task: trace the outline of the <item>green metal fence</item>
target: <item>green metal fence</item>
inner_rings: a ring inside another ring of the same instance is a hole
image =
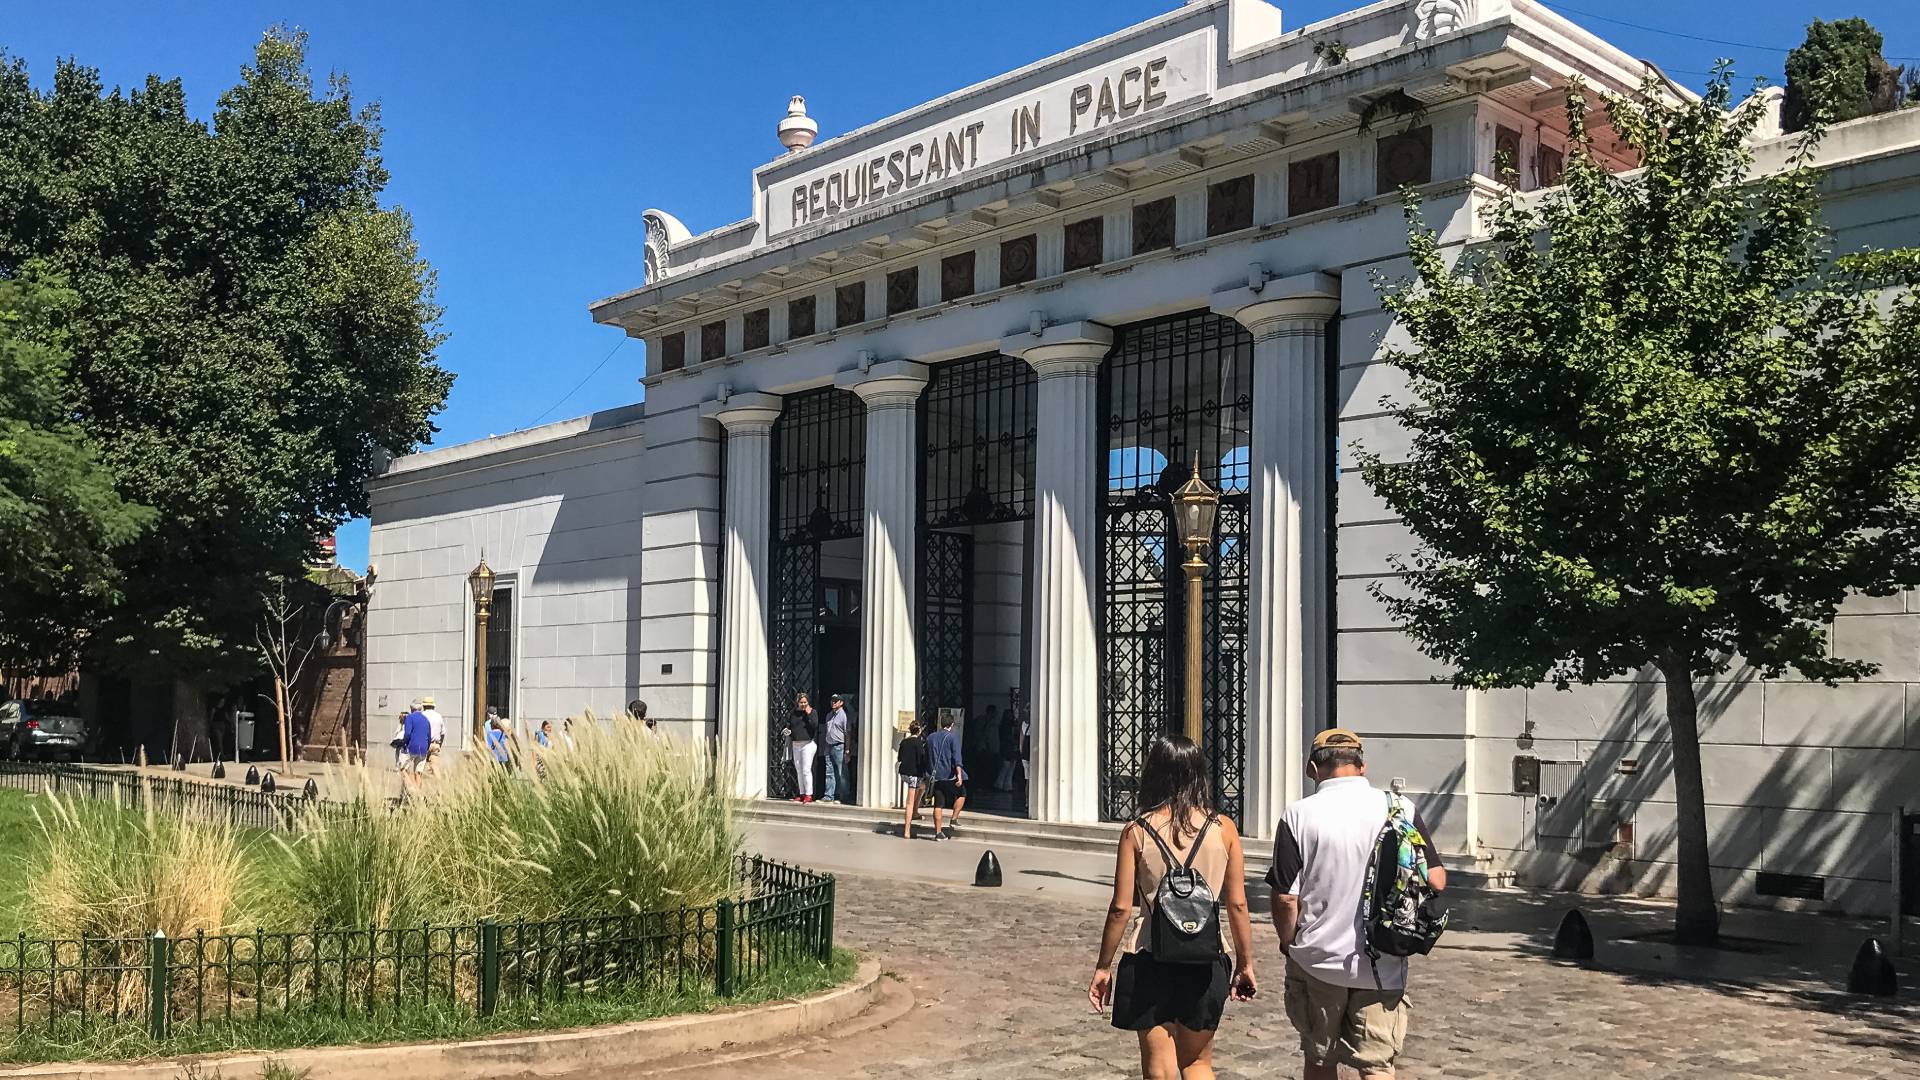
[[[709,907],[589,918],[268,933],[122,938],[0,938],[0,1005],[8,1009],[16,1037],[37,1028],[69,1034],[101,1025],[136,1025],[157,1041],[213,1026],[227,1030],[313,1016],[395,1015],[424,1010],[486,1018],[510,1007],[616,995],[641,997],[709,988],[728,997],[766,975],[831,959],[835,883],[833,877],[749,855],[738,858],[736,894]]]
[[[290,831],[304,815],[329,804],[305,797],[300,791],[267,793],[234,784],[154,776],[150,774],[77,765],[55,765],[0,762],[0,787],[32,792],[104,800],[136,811],[151,805],[156,812],[208,821],[223,821],[240,828]]]

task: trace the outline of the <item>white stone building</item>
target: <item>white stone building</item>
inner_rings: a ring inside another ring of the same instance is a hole
[[[1407,272],[1400,189],[1412,184],[1448,245],[1474,242],[1502,160],[1526,190],[1553,184],[1564,159],[1566,85],[1629,91],[1652,69],[1529,0],[1386,2],[1296,29],[1261,0],[1207,0],[820,143],[799,99],[779,132],[789,151],[755,170],[749,216],[694,236],[663,210],[644,214],[644,284],[591,305],[593,319],[646,341],[644,404],[398,460],[373,484],[375,585],[369,619],[369,732],[423,691],[463,730],[474,695],[468,571],[485,552],[507,604],[490,642],[491,698],[521,722],[618,708],[634,696],[685,736],[710,736],[749,796],[790,790],[775,720],[797,690],[849,692],[864,747],[887,747],[902,712],[1014,710],[1032,721],[1031,786],[1000,807],[1050,821],[1096,822],[1126,815],[1144,741],[1181,713],[1181,610],[1165,493],[1194,467],[1226,495],[1208,588],[1205,696],[1220,797],[1257,836],[1304,787],[1301,765],[1311,732],[1336,721],[1368,735],[1375,779],[1404,778],[1450,853],[1542,883],[1665,889],[1674,857],[1672,798],[1653,682],[1487,693],[1457,692],[1384,616],[1365,588],[1411,540],[1352,471],[1355,445],[1392,455],[1402,439],[1380,404],[1402,384],[1376,357],[1389,327],[1371,276]],[[1717,880],[1732,900],[1802,892],[1854,910],[1885,909],[1889,809],[1920,800],[1920,600],[1863,599],[1835,622],[1835,648],[1883,662],[1875,679],[1835,689],[1735,675],[1707,688],[1702,705]],[[1920,244],[1920,111],[1854,122],[1821,149],[1840,246]],[[859,754],[858,797],[892,804],[892,756]],[[999,733],[975,719],[968,753],[994,755]]]

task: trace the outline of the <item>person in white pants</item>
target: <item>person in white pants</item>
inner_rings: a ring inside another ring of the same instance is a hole
[[[790,740],[791,759],[796,772],[797,794],[793,801],[804,803],[813,803],[813,766],[817,748],[816,741],[820,723],[806,693],[797,694],[795,711],[785,730]]]

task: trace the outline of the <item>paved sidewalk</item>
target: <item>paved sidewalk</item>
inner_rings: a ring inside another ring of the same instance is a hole
[[[1620,943],[1618,936],[1657,930],[1671,917],[1664,905],[1581,901],[1606,944],[1602,961],[1643,970],[1585,968],[1552,962],[1544,955],[1560,913],[1572,898],[1482,892],[1453,898],[1463,923],[1433,956],[1417,962],[1411,995],[1416,1010],[1400,1075],[1414,1078],[1849,1077],[1911,1080],[1920,1074],[1920,1005],[1851,999],[1834,991],[1833,970],[1844,972],[1847,956],[1830,963],[1798,943],[1857,944],[1863,926],[1821,917],[1738,913],[1729,920],[1736,933],[1771,936],[1786,943],[1709,968],[1703,959],[1654,942]],[[917,1002],[907,1017],[846,1039],[809,1037],[767,1057],[728,1063],[710,1075],[749,1080],[839,1077],[977,1080],[1138,1076],[1133,1037],[1089,1012],[1084,996],[1111,864],[1059,852],[1003,851],[1010,884],[998,891],[942,882],[970,878],[980,848],[961,842],[907,845],[896,837],[834,839],[823,830],[757,828],[754,842],[765,850],[820,865],[869,867],[843,875],[838,926],[842,941],[872,954],[911,988]],[[1299,1077],[1295,1043],[1280,1003],[1281,962],[1269,927],[1255,925],[1262,993],[1255,1003],[1231,1006],[1216,1051],[1223,1078]],[[1767,972],[1769,989],[1747,983]]]

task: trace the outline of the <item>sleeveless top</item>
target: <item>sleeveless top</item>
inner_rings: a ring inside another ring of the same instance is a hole
[[[1135,910],[1123,939],[1122,954],[1139,952],[1146,944],[1144,931],[1147,919],[1152,915],[1159,886],[1168,868],[1159,846],[1143,833],[1137,836],[1138,846],[1135,864]],[[1229,859],[1228,848],[1221,831],[1220,822],[1216,821],[1208,828],[1192,867],[1201,874],[1216,897],[1223,899]],[[1177,845],[1169,825],[1154,823],[1154,829],[1183,863],[1196,837],[1190,831]],[[1220,921],[1223,949],[1231,952],[1224,912]],[[1129,824],[1128,828],[1139,829],[1138,824]]]

